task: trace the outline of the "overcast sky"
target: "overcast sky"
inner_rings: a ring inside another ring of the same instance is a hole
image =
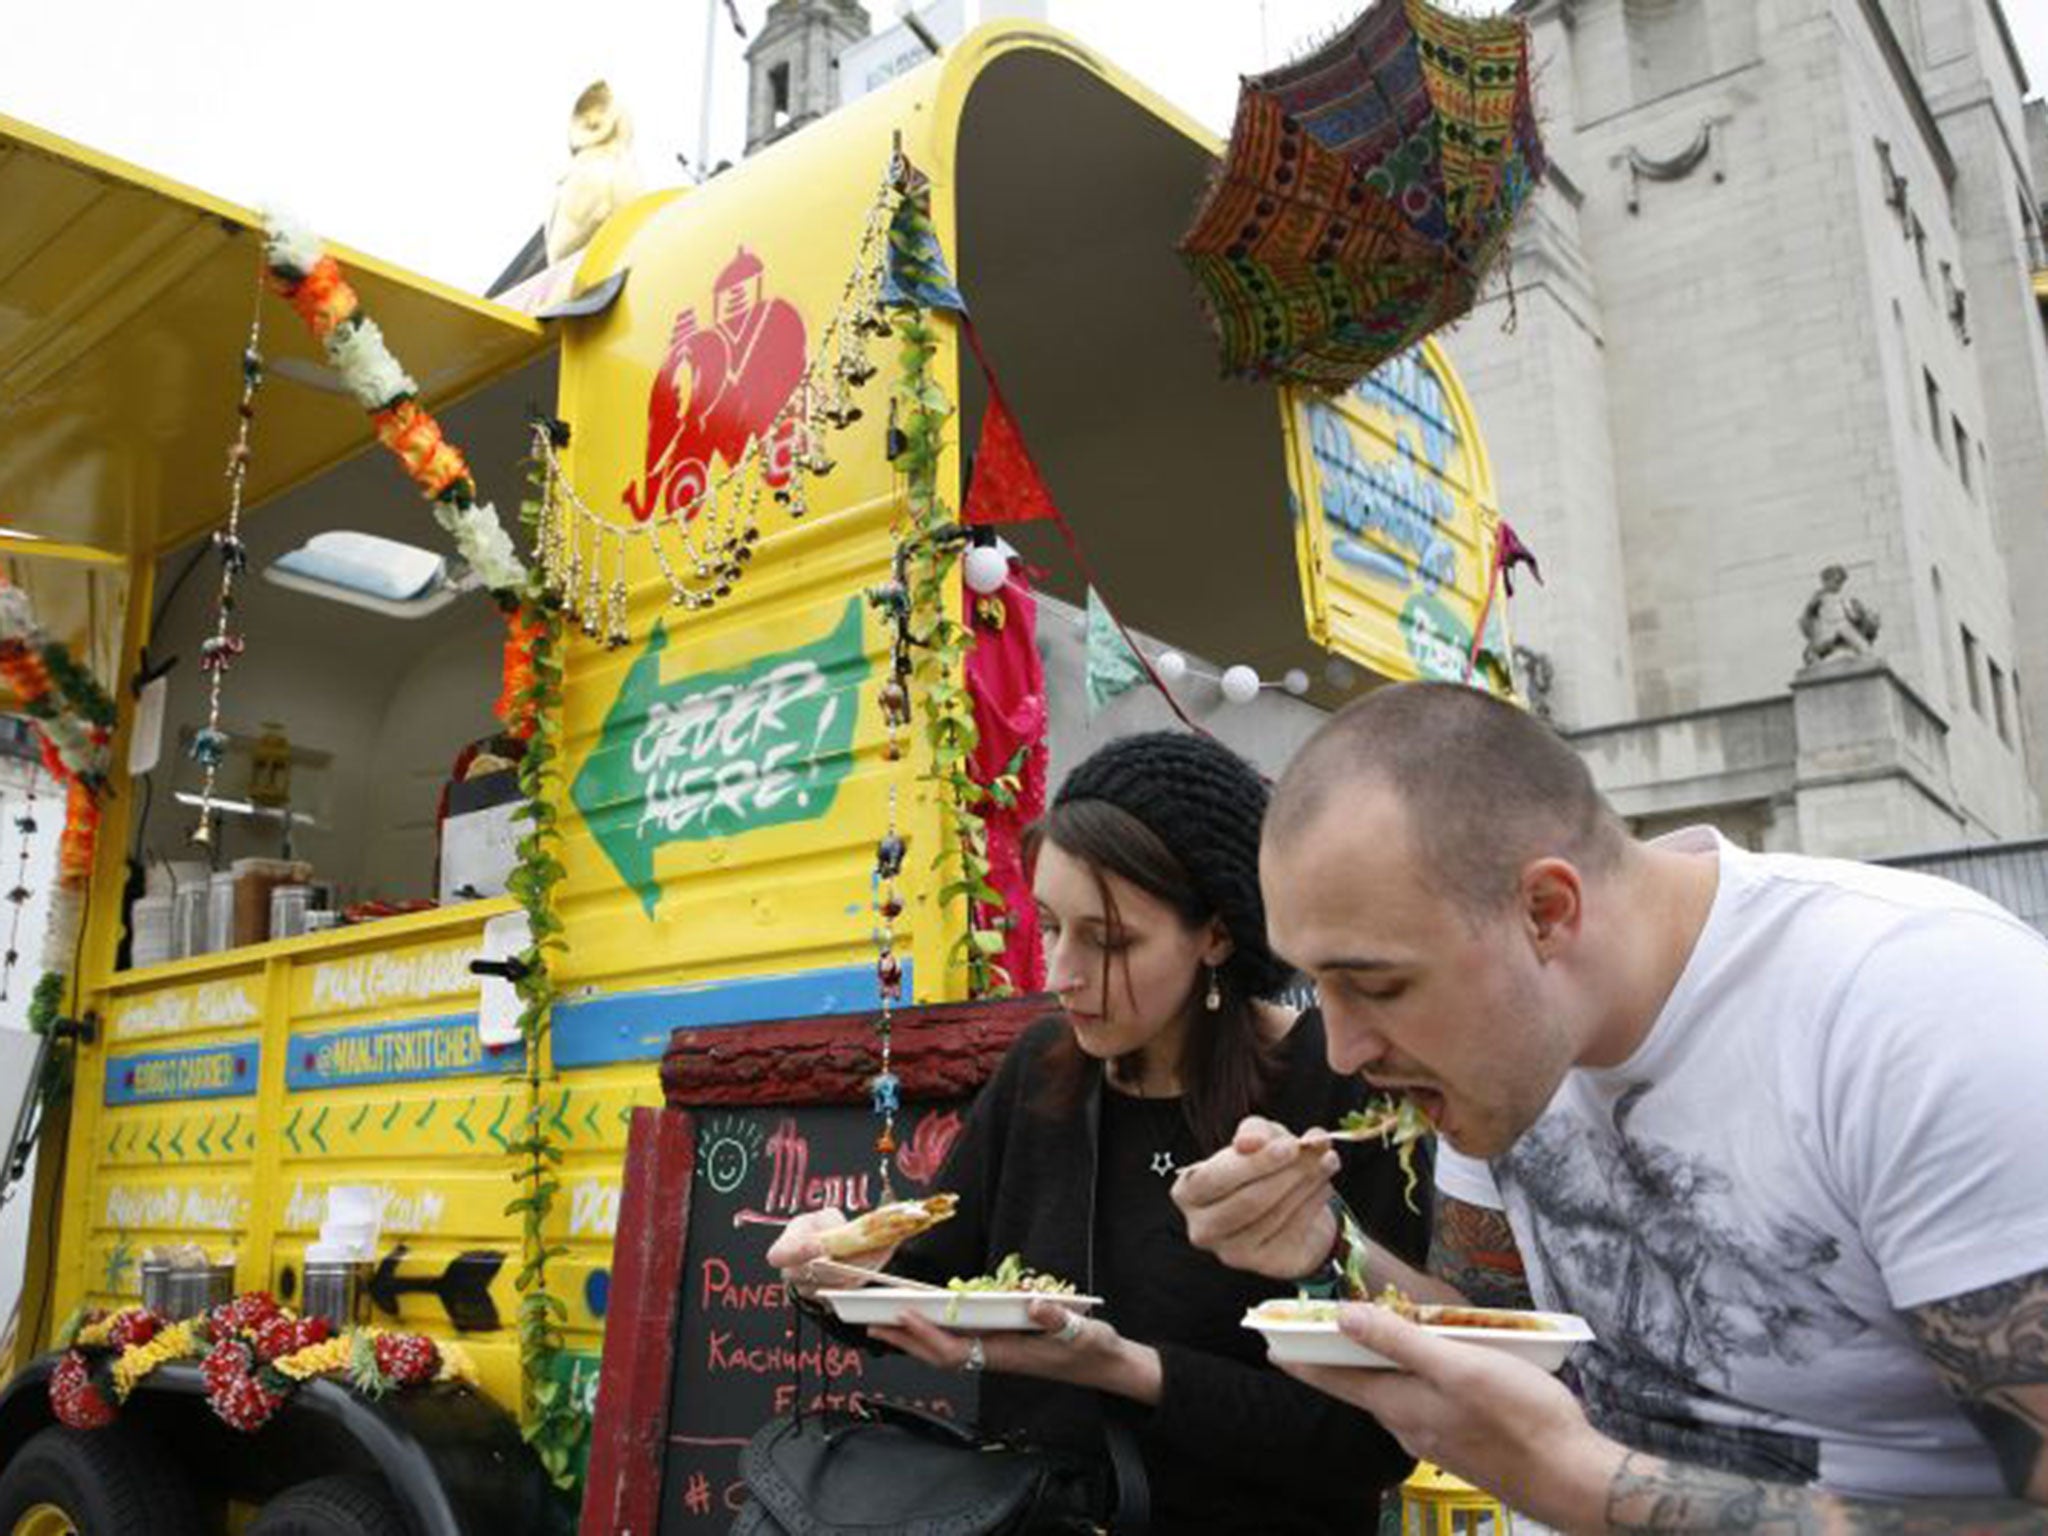
[[[405,7],[302,8],[264,0],[12,0],[0,49],[0,111],[245,204],[281,203],[328,236],[467,288],[485,287],[543,219],[566,156],[562,135],[570,103],[589,80],[608,78],[634,115],[642,171],[652,185],[680,180],[675,154],[696,155],[708,0],[582,0],[572,7],[507,0],[427,0]],[[1049,17],[1221,132],[1227,128],[1238,76],[1278,61],[1357,12],[1356,0],[1053,0]],[[744,45],[720,16],[716,29],[713,158],[737,158],[744,123]],[[2031,78],[2048,83],[2048,2],[2005,0]],[[895,0],[868,0],[878,25],[895,17]],[[738,0],[748,25],[758,24],[766,0]]]

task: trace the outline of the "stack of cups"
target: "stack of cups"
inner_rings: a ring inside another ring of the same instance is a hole
[[[328,1213],[317,1240],[309,1245],[305,1253],[303,1309],[304,1315],[325,1317],[335,1330],[345,1330],[366,1320],[368,1298],[362,1282],[376,1249],[381,1223],[380,1203],[373,1187],[340,1185],[328,1190]]]

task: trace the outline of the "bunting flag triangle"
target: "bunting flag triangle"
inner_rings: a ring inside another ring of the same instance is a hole
[[[1003,396],[994,389],[992,380],[961,521],[969,526],[1058,519],[1058,513]]]
[[[1087,591],[1085,670],[1086,691],[1091,715],[1146,679],[1145,669],[1092,584]]]
[[[879,298],[885,307],[966,312],[966,305],[954,279],[929,212],[929,192],[920,192],[902,196],[892,217],[888,234],[888,256]]]

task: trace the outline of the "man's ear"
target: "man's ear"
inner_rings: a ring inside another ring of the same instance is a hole
[[[1577,938],[1583,916],[1583,893],[1581,873],[1568,860],[1550,857],[1532,861],[1523,871],[1518,892],[1523,923],[1540,960],[1553,959]]]

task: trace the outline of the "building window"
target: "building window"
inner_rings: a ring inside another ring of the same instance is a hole
[[[1944,703],[1952,714],[1957,698],[1955,643],[1942,576],[1938,567],[1930,567],[1937,631],[1940,636]]]
[[[1903,217],[1907,208],[1907,178],[1895,168],[1892,157],[1891,147],[1888,141],[1878,137],[1875,142],[1881,165],[1881,178],[1884,198],[1887,206]]]
[[[1977,640],[1966,625],[1961,627],[1963,662],[1968,697],[1971,709],[1981,717],[1985,713],[1979,663],[1979,649]]]
[[[768,75],[772,125],[778,128],[787,125],[791,114],[791,77],[789,64],[785,62],[771,66]]]
[[[1946,439],[1944,433],[1944,418],[1941,389],[1930,371],[1923,369],[1923,379],[1925,388],[1929,429],[1937,450],[1946,458]]]
[[[1994,724],[2000,739],[2010,746],[2011,740],[2007,704],[2005,673],[1998,663],[1994,660],[1987,663]]]
[[[1914,245],[1916,262],[1924,285],[1931,297],[1933,292],[1928,256],[1926,231],[1916,215],[1908,214],[1907,233]]]
[[[1635,100],[1646,101],[1672,92],[1705,78],[1713,72],[1705,0],[1623,0],[1623,13],[1628,45],[1631,84]]]
[[[1971,437],[1958,418],[1951,417],[1951,423],[1956,453],[1956,466],[1960,480],[1965,490],[1974,496]]]

